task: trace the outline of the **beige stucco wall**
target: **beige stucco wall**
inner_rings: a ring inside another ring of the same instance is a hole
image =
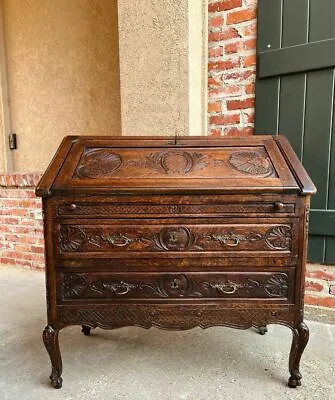
[[[8,79],[12,130],[18,134],[18,149],[14,153],[14,171],[23,172],[40,171],[44,170],[59,144],[63,136],[70,134],[120,134],[120,96],[117,15],[117,0],[3,0]]]
[[[123,135],[143,135],[147,134],[160,135],[188,134],[189,130],[188,112],[189,108],[189,88],[188,75],[189,71],[188,58],[188,0],[171,0],[167,1],[157,0],[135,0],[129,1],[119,0],[120,63],[122,114],[122,127]]]
[[[7,70],[5,48],[5,42],[3,33],[4,31],[3,23],[4,24],[2,3],[0,0],[0,173],[3,172],[12,170],[12,154],[8,148],[7,133],[10,129],[10,120],[8,91],[7,78]]]
[[[189,50],[188,48],[189,61],[189,135],[207,135],[207,97],[208,65],[208,0],[188,0],[189,6]]]

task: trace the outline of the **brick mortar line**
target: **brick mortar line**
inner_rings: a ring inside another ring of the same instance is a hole
[[[331,283],[335,283],[335,278],[334,280],[330,279],[325,279],[310,277],[306,275],[306,280],[311,281],[309,282],[320,283],[325,283],[323,282]],[[308,272],[308,267],[307,269],[307,274]],[[335,266],[334,269],[335,271]]]
[[[335,298],[335,296],[329,293],[329,291],[323,291],[319,292],[311,290],[306,289],[305,292],[305,296],[310,296],[315,298],[316,299],[331,299]]]
[[[28,188],[32,189],[36,186],[42,175],[41,173],[0,173],[0,188],[5,189]]]

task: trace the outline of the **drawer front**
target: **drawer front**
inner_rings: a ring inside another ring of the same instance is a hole
[[[104,198],[96,197],[93,202],[91,198],[85,199],[79,198],[75,198],[56,201],[53,207],[53,217],[88,218],[131,217],[140,218],[153,217],[157,218],[162,217],[181,216],[236,216],[253,215],[258,216],[265,215],[274,217],[283,216],[292,216],[297,215],[298,210],[297,197],[292,195],[280,196],[240,196],[232,195],[230,196],[197,196],[189,197],[189,196],[158,198],[154,196],[146,198],[142,197],[137,198],[128,197],[122,198],[118,197]]]
[[[297,254],[296,244],[297,234],[297,220],[291,220],[282,220],[275,223],[262,222],[237,223],[233,221],[229,223],[220,223],[217,219],[215,224],[207,224],[208,220],[195,223],[175,224],[165,220],[156,221],[122,220],[107,220],[94,224],[90,220],[86,220],[78,222],[74,220],[65,220],[54,224],[54,243],[57,256],[63,258],[86,257],[92,256],[101,257],[135,256],[153,256],[154,254],[200,256],[218,255],[218,253],[238,256],[246,255],[251,256],[263,255],[284,256],[291,256]]]
[[[68,302],[87,301],[127,301],[139,299],[149,301],[149,300],[160,301],[175,299],[176,300],[240,299],[264,299],[285,302],[292,302],[294,289],[294,269],[290,268],[279,272],[251,272],[193,273],[137,273],[127,274],[99,272],[92,273],[82,272],[65,272],[59,271],[57,275],[58,297],[59,304]]]

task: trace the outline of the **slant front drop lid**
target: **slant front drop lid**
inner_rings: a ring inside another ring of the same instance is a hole
[[[70,325],[81,325],[84,334],[89,336],[92,328],[112,329],[127,326],[153,327],[176,330],[222,325],[242,329],[257,327],[263,335],[268,324],[277,323],[289,326],[294,334],[289,361],[289,387],[295,387],[301,384],[300,359],[308,340],[308,329],[303,320],[303,307],[309,203],[315,188],[286,139],[282,137],[259,136],[250,138],[160,137],[72,137],[65,138],[36,190],[36,194],[43,197],[48,313],[48,324],[43,333],[44,342],[52,363],[51,383],[58,389],[62,386],[62,364],[58,338],[59,330]]]
[[[142,191],[152,191],[192,189],[227,191],[235,190],[242,191],[252,187],[254,191],[278,191],[286,189],[296,191],[299,187],[276,142],[267,136],[248,139],[233,139],[219,140],[202,138],[196,139],[179,138],[176,146],[173,138],[119,138],[97,137],[67,138],[59,151],[59,169],[49,189],[54,193],[64,193],[67,189],[78,193],[93,191],[120,191],[127,189]],[[40,191],[46,183],[42,179]]]

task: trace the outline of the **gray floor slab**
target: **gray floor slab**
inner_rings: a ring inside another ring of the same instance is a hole
[[[335,326],[317,322],[308,321],[311,332],[311,338],[302,361],[303,386],[296,389],[287,388],[288,370],[287,366],[291,339],[290,329],[279,326],[270,326],[268,334],[262,337],[253,330],[242,331],[219,327],[206,330],[196,329],[184,332],[170,332],[153,329],[127,328],[111,331],[96,330],[91,337],[82,336],[79,326],[64,329],[60,335],[64,367],[62,390],[55,390],[49,386],[48,376],[50,372],[49,360],[41,339],[41,334],[46,322],[45,312],[44,273],[7,267],[0,267],[0,400],[91,399],[107,400],[112,399],[143,400],[160,399],[164,400],[275,399],[335,399]]]

